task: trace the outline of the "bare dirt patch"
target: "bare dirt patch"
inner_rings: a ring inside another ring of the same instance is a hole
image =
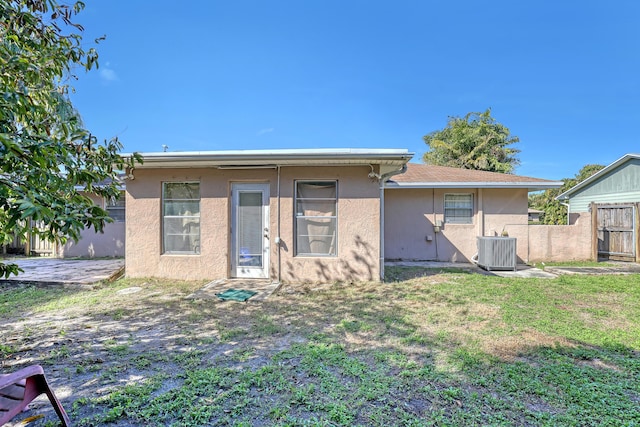
[[[284,286],[265,301],[244,303],[191,298],[205,283],[149,280],[122,280],[92,289],[35,288],[20,285],[0,286],[0,295],[12,294],[11,304],[0,304],[0,369],[8,372],[30,364],[43,364],[48,378],[78,426],[111,425],[120,426],[169,425],[299,424],[311,420],[333,425],[392,425],[418,423],[428,417],[451,424],[531,424],[533,413],[544,412],[552,416],[560,412],[551,392],[532,386],[531,396],[509,388],[514,381],[508,374],[503,384],[499,374],[490,382],[465,383],[465,366],[479,366],[480,373],[488,366],[498,372],[508,363],[525,361],[533,369],[548,362],[536,358],[535,348],[575,347],[574,342],[527,327],[510,327],[502,317],[500,298],[507,285],[500,279],[487,288],[499,296],[475,299],[462,291],[451,290],[442,284],[455,284],[466,273],[447,273],[417,277],[398,283],[351,283],[324,285]],[[622,376],[629,368],[598,354],[582,360],[583,365]],[[40,427],[56,418],[43,399],[40,408],[47,417],[32,425]],[[156,414],[147,405],[151,401],[160,408]],[[513,399],[523,399],[519,407],[512,406]],[[632,401],[639,393],[626,391]]]

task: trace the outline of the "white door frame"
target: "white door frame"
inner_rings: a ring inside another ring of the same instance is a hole
[[[230,253],[231,269],[231,276],[235,278],[269,278],[269,253],[270,249],[269,240],[269,233],[270,219],[269,215],[270,187],[270,183],[232,183],[232,194],[231,201],[232,205],[231,228],[231,249]],[[238,242],[238,225],[239,211],[238,207],[240,196],[242,192],[247,193],[254,193],[259,192],[262,196],[262,225],[259,230],[262,237],[262,249],[260,254],[250,254],[253,261],[244,265],[241,255],[241,248]],[[257,257],[259,264],[254,265]]]

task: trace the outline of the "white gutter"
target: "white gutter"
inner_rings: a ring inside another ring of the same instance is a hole
[[[145,157],[165,158],[212,157],[245,158],[254,158],[263,157],[267,158],[282,157],[312,158],[338,156],[354,157],[374,154],[380,156],[389,155],[393,156],[401,154],[408,154],[408,150],[404,149],[366,148],[314,148],[312,149],[280,149],[266,150],[262,149],[254,150],[221,150],[187,151],[156,152],[138,153]],[[128,157],[132,155],[131,153],[123,153],[122,157]]]
[[[380,202],[380,225],[379,229],[380,237],[380,246],[379,250],[380,256],[379,262],[380,280],[384,282],[384,276],[385,272],[384,261],[385,258],[384,253],[384,243],[385,245],[384,234],[385,230],[384,199],[385,181],[392,177],[392,176],[404,173],[407,171],[407,166],[405,162],[400,170],[392,171],[387,173],[380,176],[379,183],[379,188],[380,194],[379,198]]]
[[[339,165],[381,163],[400,166],[408,161],[414,155],[405,149],[297,149],[293,150],[240,150],[185,152],[164,152],[138,153],[142,156],[143,162],[135,167],[139,169],[151,167],[157,168],[162,167],[222,167],[239,168],[252,166],[273,167],[280,165],[298,165],[303,166],[313,164],[329,165],[334,164]],[[122,154],[124,158],[132,157],[132,154]]]
[[[561,181],[535,182],[454,182],[391,182],[387,183],[386,188],[391,189],[397,189],[408,188],[412,189],[439,188],[522,188],[529,189],[532,191],[545,189],[558,188],[565,184]]]

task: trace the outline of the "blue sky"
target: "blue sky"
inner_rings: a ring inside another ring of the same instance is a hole
[[[79,74],[72,99],[89,129],[101,139],[118,136],[128,151],[161,151],[164,143],[173,151],[298,148],[405,148],[416,153],[413,161],[419,162],[427,148],[421,137],[446,125],[448,117],[491,108],[493,116],[519,137],[520,161],[516,174],[552,179],[574,176],[582,166],[592,163],[609,164],[628,152],[640,152],[637,130],[640,119],[640,2],[633,0],[606,1],[452,1],[301,0],[293,1],[196,1],[88,0],[77,21],[85,26],[84,40],[87,47],[101,34],[108,37],[98,45],[100,70]]]

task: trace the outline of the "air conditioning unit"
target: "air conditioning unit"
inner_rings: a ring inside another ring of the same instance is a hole
[[[477,237],[478,255],[478,260],[477,264],[488,271],[493,270],[510,270],[517,271],[516,238],[502,237]]]

